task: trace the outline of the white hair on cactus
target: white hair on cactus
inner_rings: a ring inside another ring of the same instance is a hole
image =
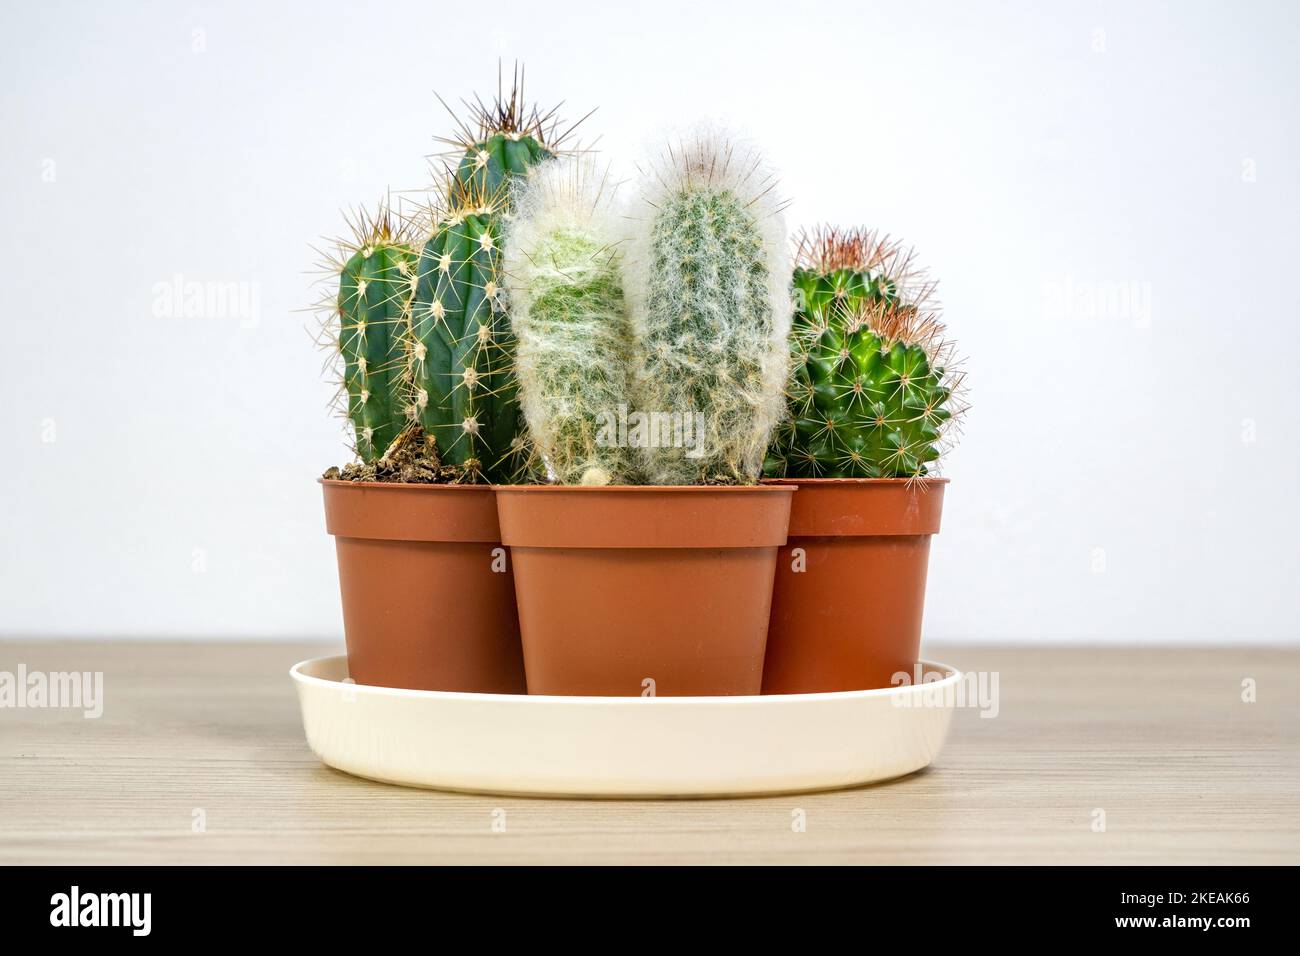
[[[608,424],[620,406],[627,406],[631,336],[619,267],[622,218],[614,182],[589,159],[570,158],[535,167],[516,195],[516,211],[506,228],[503,269],[516,341],[516,371],[521,409],[547,472],[562,484],[628,482],[631,456],[609,433]]]
[[[683,448],[646,448],[645,465],[650,481],[667,484],[689,484],[720,478],[752,484],[757,479],[772,432],[786,412],[783,391],[789,368],[789,337],[793,308],[787,232],[773,172],[757,150],[723,129],[703,127],[671,141],[641,168],[640,196],[631,214],[624,271],[634,335],[641,360],[634,388],[642,409],[705,416],[701,444],[689,456]]]

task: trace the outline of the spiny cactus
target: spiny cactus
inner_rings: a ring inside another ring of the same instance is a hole
[[[439,97],[457,124],[456,135],[438,139],[450,147],[452,157],[456,162],[448,197],[452,205],[460,206],[483,201],[506,206],[511,204],[510,191],[533,167],[553,156],[589,114],[562,131],[557,107],[549,110],[526,105],[524,93],[524,71],[516,65],[509,95],[505,93],[500,69],[497,97],[489,107],[476,97],[473,102],[462,101],[469,114],[469,120],[463,119]]]
[[[508,134],[499,132],[478,143],[473,144],[462,159],[456,171],[456,180],[459,190],[494,195],[506,190],[514,181],[526,174],[529,168],[552,156],[534,137],[517,133]]]
[[[634,216],[626,279],[639,358],[634,390],[640,411],[698,415],[702,428],[692,447],[654,447],[643,450],[647,477],[652,483],[689,484],[714,481],[755,482],[772,432],[783,414],[791,308],[787,240],[781,207],[774,197],[775,179],[759,154],[718,132],[703,132],[667,147],[643,174],[639,210]]]
[[[460,137],[444,139],[462,154],[443,194],[448,211],[433,217],[435,223],[420,252],[407,348],[407,414],[433,436],[442,461],[460,468],[467,479],[502,483],[521,480],[532,459],[518,406],[514,376],[514,338],[507,312],[501,272],[501,222],[512,208],[515,179],[536,163],[548,160],[574,128],[559,133],[554,114],[523,105],[522,76],[518,74],[508,99],[499,95],[491,109],[476,100],[471,123],[459,121]]]
[[[403,341],[413,280],[415,256],[411,246],[411,229],[384,204],[374,216],[362,211],[350,220],[353,238],[339,241],[337,258],[327,265],[338,277],[337,294],[326,314],[328,323],[325,343],[342,356],[342,378],[339,399],[355,433],[357,455],[368,462],[378,459],[405,423],[401,382],[405,365]]]
[[[507,234],[505,270],[513,327],[517,337],[517,373],[521,403],[534,444],[549,473],[561,484],[603,485],[632,483],[630,450],[618,441],[614,423],[629,403],[628,369],[631,332],[623,292],[618,243],[623,226],[614,202],[615,186],[588,161],[566,160],[538,168],[522,188]]]
[[[942,339],[943,327],[930,302],[934,288],[914,266],[911,251],[870,231],[822,229],[799,237],[794,278],[797,306],[791,343],[795,362],[789,389],[790,417],[770,451],[764,470],[770,477],[837,478],[924,477],[931,472],[944,447],[949,426],[962,405],[952,396],[961,376],[951,371],[951,349]]]
[[[525,457],[513,377],[513,337],[499,303],[500,251],[499,225],[491,207],[466,206],[452,211],[436,225],[420,252],[407,346],[409,413],[433,437],[442,461],[462,468],[468,478],[497,482],[513,480],[523,467]]]

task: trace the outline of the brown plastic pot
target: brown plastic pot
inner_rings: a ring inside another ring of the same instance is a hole
[[[788,541],[778,558],[763,688],[765,694],[815,693],[890,687],[896,672],[912,674],[918,657],[931,536],[939,531],[945,479],[910,484],[906,479],[781,479],[764,482],[772,486],[800,488],[793,503]]]
[[[322,480],[327,531],[335,537],[350,678],[361,684],[429,690],[493,693],[525,693],[512,572],[500,540],[493,491],[487,486],[433,485]]]
[[[510,486],[496,489],[502,536],[512,555],[529,694],[624,696],[750,695],[760,693],[777,549],[785,542],[793,488],[758,487]]]

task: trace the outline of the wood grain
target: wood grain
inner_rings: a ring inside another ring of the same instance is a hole
[[[257,642],[0,642],[0,671],[104,671],[106,703],[102,719],[88,720],[70,710],[0,709],[0,863],[1188,863],[1300,863],[1300,652],[1274,649],[1119,649],[927,648],[930,657],[999,675],[999,714],[989,720],[972,708],[957,712],[948,746],[931,769],[893,783],[830,794],[710,801],[568,801],[444,794],[371,783],[322,767],[307,749],[287,668],[298,659],[340,652],[336,645]],[[1257,702],[1242,701],[1244,679],[1256,681]],[[806,832],[791,828],[795,810],[805,812]],[[493,832],[494,811],[504,810],[505,832]],[[1105,832],[1094,832],[1095,811],[1105,811]],[[206,828],[194,832],[198,810]]]

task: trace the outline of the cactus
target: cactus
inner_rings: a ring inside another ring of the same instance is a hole
[[[532,168],[555,156],[560,146],[591,113],[561,132],[557,109],[545,110],[525,104],[523,71],[516,65],[509,95],[505,94],[499,71],[498,95],[490,107],[477,98],[473,103],[464,102],[471,118],[465,121],[439,97],[457,125],[457,135],[439,139],[451,148],[452,156],[457,160],[448,197],[453,206],[460,206],[487,201],[494,205],[510,206],[510,193]]]
[[[550,159],[573,128],[558,134],[554,113],[525,107],[519,73],[508,99],[499,95],[491,109],[479,102],[473,107],[475,127],[460,121],[461,136],[444,140],[462,154],[444,192],[448,211],[439,217],[420,253],[407,347],[407,414],[433,436],[442,461],[461,469],[466,479],[502,483],[520,480],[530,466],[531,454],[521,420],[514,379],[514,339],[506,308],[501,271],[501,221],[512,208],[515,180],[532,165]]]
[[[508,193],[515,183],[527,175],[530,168],[553,156],[536,137],[518,130],[495,132],[468,145],[455,173],[455,185],[458,195],[502,196]]]
[[[402,429],[405,419],[401,395],[401,381],[405,364],[403,340],[414,273],[414,254],[410,245],[410,229],[384,205],[373,217],[363,211],[352,220],[353,239],[338,242],[339,256],[330,266],[338,276],[338,293],[327,313],[330,324],[327,340],[342,357],[342,386],[339,397],[356,436],[355,452],[367,463],[377,459]]]
[[[869,231],[824,229],[799,238],[794,277],[797,304],[792,339],[794,365],[789,390],[790,418],[773,445],[764,468],[771,477],[834,478],[926,477],[945,448],[945,433],[961,405],[952,395],[961,377],[952,371],[951,350],[942,339],[943,326],[929,302],[935,287],[913,268],[911,252]]]
[[[783,391],[789,363],[787,339],[791,320],[790,272],[783,215],[774,195],[775,181],[759,154],[723,134],[706,132],[668,147],[643,175],[639,212],[634,216],[625,280],[639,355],[633,393],[642,412],[693,415],[698,430],[689,446],[644,448],[645,475],[654,484],[690,484],[719,481],[750,484],[757,480],[772,431],[784,413]]]
[[[433,437],[442,461],[460,467],[468,480],[511,481],[523,469],[525,455],[512,372],[514,341],[500,306],[499,287],[500,246],[498,221],[490,207],[471,206],[457,209],[438,222],[419,254],[407,350],[408,414]]]
[[[509,226],[505,254],[506,285],[510,295],[511,320],[517,339],[517,374],[521,404],[534,443],[548,471],[559,483],[595,485],[632,483],[631,451],[618,441],[616,420],[629,403],[628,372],[631,332],[624,299],[617,243],[622,227],[608,175],[598,172],[589,161],[565,160],[537,169],[519,193],[517,210]]]

